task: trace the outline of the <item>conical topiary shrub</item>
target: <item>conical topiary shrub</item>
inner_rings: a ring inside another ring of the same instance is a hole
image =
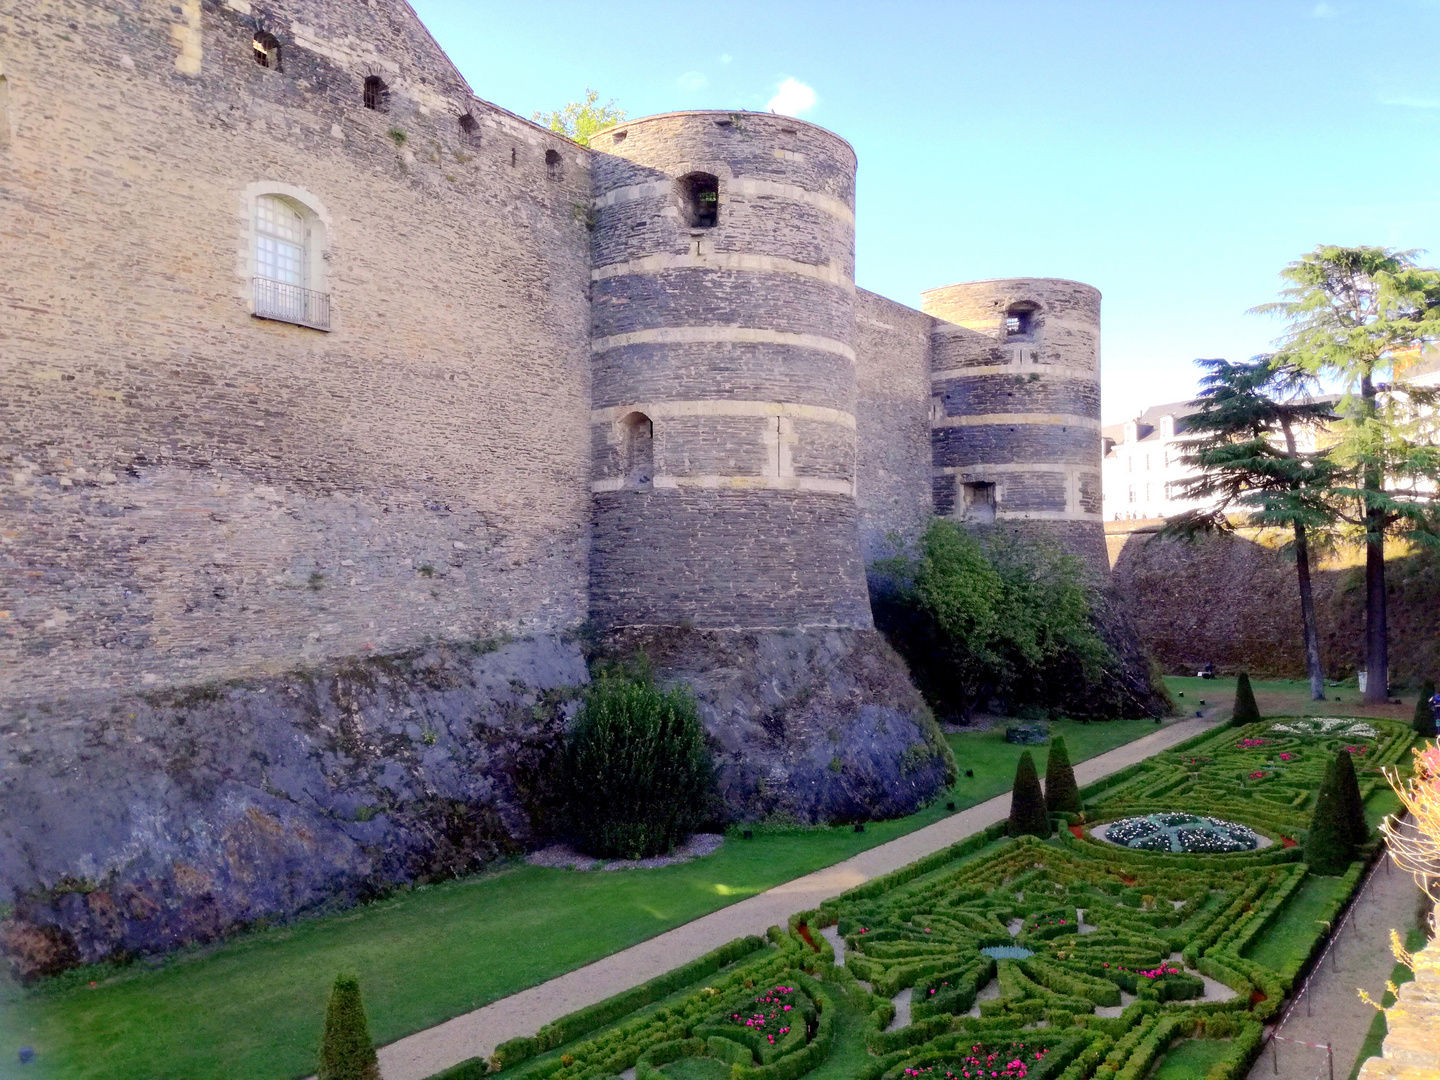
[[[1043,838],[1049,838],[1051,831],[1044,797],[1031,753],[1027,750],[1022,753],[1018,762],[1012,794],[1012,803],[1007,831],[1008,836],[1032,835]]]
[[[1044,793],[1048,812],[1052,814],[1064,812],[1077,813],[1081,811],[1081,801],[1078,787],[1063,736],[1054,736],[1051,742],[1047,762]]]
[[[1336,875],[1344,872],[1354,857],[1353,827],[1347,816],[1341,778],[1342,765],[1337,757],[1328,767],[1317,796],[1315,808],[1304,845],[1304,859],[1314,873],[1326,875]],[[1341,749],[1337,754],[1349,758],[1348,753]]]
[[[328,1002],[317,1076],[317,1080],[381,1080],[377,1056],[369,1032],[358,980],[355,976],[342,974],[336,977]]]
[[[1343,818],[1348,828],[1351,842],[1357,846],[1366,843],[1369,838],[1369,830],[1365,815],[1363,801],[1359,788],[1352,755],[1343,749],[1337,755],[1336,761],[1338,790],[1343,808]]]
[[[1241,672],[1237,680],[1235,700],[1232,712],[1231,724],[1234,728],[1261,720],[1260,715],[1247,672]]]
[[[1435,681],[1427,679],[1422,684],[1419,696],[1416,703],[1414,712],[1413,725],[1415,732],[1422,737],[1434,739],[1437,735],[1437,731],[1433,712],[1430,705],[1430,700],[1436,692]]]

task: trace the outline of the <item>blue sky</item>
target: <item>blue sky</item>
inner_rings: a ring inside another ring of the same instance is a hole
[[[847,137],[858,152],[857,284],[915,307],[922,289],[964,280],[1026,275],[1076,278],[1104,292],[1104,413],[1107,423],[1193,393],[1195,356],[1245,357],[1264,350],[1279,328],[1245,310],[1274,297],[1282,265],[1321,242],[1428,248],[1440,264],[1440,0],[1176,0],[950,3],[481,3],[474,0],[413,0],[414,6],[481,97],[526,116],[580,97],[588,84],[637,116],[686,108],[767,108],[784,85],[781,107]]]

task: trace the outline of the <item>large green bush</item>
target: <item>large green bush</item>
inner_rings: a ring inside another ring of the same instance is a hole
[[[1094,688],[1117,663],[1096,629],[1090,579],[1081,561],[1055,545],[997,532],[978,537],[949,519],[931,520],[915,553],[901,553],[875,563],[872,579],[876,624],[905,657],[922,691],[939,714],[964,717],[994,697],[1010,709],[1037,705],[1078,716],[1095,708]]]
[[[354,975],[340,974],[336,979],[327,1004],[317,1076],[317,1080],[381,1080],[377,1056],[369,1031],[358,980]]]
[[[562,753],[559,789],[568,830],[579,848],[601,858],[644,858],[664,853],[680,843],[706,819],[711,805],[714,772],[693,697],[686,687],[664,690],[647,678],[608,673],[592,682]]]

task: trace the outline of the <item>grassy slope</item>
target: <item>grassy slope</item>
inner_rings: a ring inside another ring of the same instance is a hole
[[[410,892],[352,911],[244,936],[215,948],[183,954],[160,969],[92,970],[38,994],[0,990],[0,1055],[29,1044],[39,1052],[29,1071],[36,1079],[173,1080],[240,1080],[303,1075],[313,1069],[326,991],[338,970],[359,973],[375,1039],[388,1042],[558,975],[787,880],[829,865],[946,816],[945,800],[906,819],[870,825],[862,835],[845,829],[774,833],[729,842],[713,856],[694,863],[646,872],[585,874],[523,866]],[[949,736],[962,776],[948,797],[961,809],[1008,791],[1020,751],[997,732]],[[1076,762],[1154,731],[1150,721],[1117,721],[1097,724],[1057,723]]]
[[[1377,1012],[1359,1052],[1349,1079],[1354,1080],[1365,1061],[1381,1053],[1382,1043],[1389,1031],[1384,1012]],[[1414,952],[1423,948],[1428,940],[1423,929],[1413,928],[1408,933],[1405,944],[1407,950]],[[1397,962],[1389,978],[1397,987],[1413,979],[1413,970]],[[1396,998],[1387,990],[1382,996],[1382,1003],[1386,1008],[1394,1004]]]

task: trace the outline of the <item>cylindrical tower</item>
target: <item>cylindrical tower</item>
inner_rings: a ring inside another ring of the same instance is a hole
[[[1086,284],[1056,279],[1018,278],[958,284],[923,293],[923,311],[940,319],[932,338],[932,437],[935,512],[974,523],[1003,522],[1051,536],[1102,573],[1107,570],[1102,512],[1100,410],[1100,292]]]
[[[855,155],[846,141],[813,125],[773,114],[692,112],[655,116],[623,124],[593,137],[595,195],[592,346],[593,534],[591,565],[591,615],[601,627],[689,626],[699,629],[869,628],[871,619],[856,527],[853,284]]]

